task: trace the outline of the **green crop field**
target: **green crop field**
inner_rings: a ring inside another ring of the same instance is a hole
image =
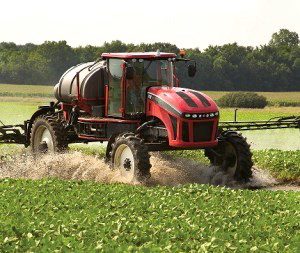
[[[300,248],[300,192],[274,191],[263,190],[257,191],[228,189],[206,185],[190,184],[173,187],[161,186],[148,187],[119,184],[108,184],[86,181],[68,181],[48,178],[42,180],[0,179],[0,252],[298,252]],[[299,129],[288,129],[269,133],[260,131],[244,133],[254,145],[254,160],[256,165],[268,171],[279,180],[299,182],[300,167]],[[39,105],[48,103],[52,95],[52,86],[0,85],[0,120],[7,124],[16,124],[28,119]],[[300,107],[268,107],[264,109],[238,109],[238,120],[266,120],[273,117],[296,115],[300,115]],[[22,146],[0,144],[0,164],[8,160],[14,162],[14,156],[20,154],[24,151]],[[105,153],[104,146],[75,144],[71,146],[71,150],[79,150],[87,155],[103,157]],[[202,151],[179,151],[171,154],[173,155],[208,163]],[[226,121],[234,120],[234,109],[221,109],[221,120]],[[274,147],[287,149],[285,150],[258,150],[263,147]],[[279,99],[285,100],[277,94],[272,94]],[[211,96],[217,98],[217,92]]]
[[[295,192],[282,192],[238,190],[232,190],[204,185],[189,185],[177,187],[149,187],[115,184],[109,185],[90,182],[82,182],[51,180],[34,181],[26,180],[12,180],[6,179],[0,181],[0,252],[164,252],[299,252],[300,230],[300,194]]]
[[[0,96],[24,97],[52,97],[53,95],[53,86],[39,85],[22,85],[4,84],[0,84]]]

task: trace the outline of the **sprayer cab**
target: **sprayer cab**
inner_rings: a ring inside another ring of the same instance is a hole
[[[108,71],[108,94],[107,115],[120,116],[124,118],[129,117],[133,118],[146,113],[146,107],[147,93],[149,88],[155,86],[166,87],[170,87],[178,86],[178,82],[175,77],[175,67],[176,55],[171,53],[149,52],[151,53],[124,53],[102,54],[102,58],[107,61]]]

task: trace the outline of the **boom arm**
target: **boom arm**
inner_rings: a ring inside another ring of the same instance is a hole
[[[235,131],[254,130],[277,129],[290,128],[300,128],[300,116],[291,116],[289,117],[285,117],[273,118],[267,121],[235,121],[219,122],[219,129],[222,131],[231,130]]]
[[[0,143],[8,143],[21,144],[25,144],[26,140],[25,131],[25,123],[24,125],[18,124],[20,125],[4,125],[1,120],[0,123],[3,125],[1,126],[0,127]]]

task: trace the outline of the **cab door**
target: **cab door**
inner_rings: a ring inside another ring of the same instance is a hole
[[[124,63],[124,61],[120,59],[109,59],[108,68],[108,74],[109,82],[108,86],[109,90],[108,95],[108,108],[107,110],[108,116],[114,116],[121,117],[122,115],[122,83],[123,69],[122,67]]]

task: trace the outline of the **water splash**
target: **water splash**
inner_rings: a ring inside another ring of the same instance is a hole
[[[118,182],[132,184],[138,184],[137,182],[133,182],[128,179],[121,176],[118,170],[113,170],[101,159],[94,156],[89,156],[76,151],[62,154],[48,154],[36,157],[26,152],[22,154],[9,157],[3,157],[0,161],[0,178],[25,178],[30,179],[57,178],[67,180],[90,180],[105,183],[113,183]],[[209,166],[184,158],[180,158],[154,153],[151,158],[151,178],[143,184],[149,186],[163,185],[168,186],[175,186],[192,183],[217,185],[222,186],[227,186],[233,188],[260,188],[276,184],[276,180],[263,171],[254,168],[254,173],[253,178],[250,182],[242,184],[235,181],[232,177],[228,175],[217,166]]]

